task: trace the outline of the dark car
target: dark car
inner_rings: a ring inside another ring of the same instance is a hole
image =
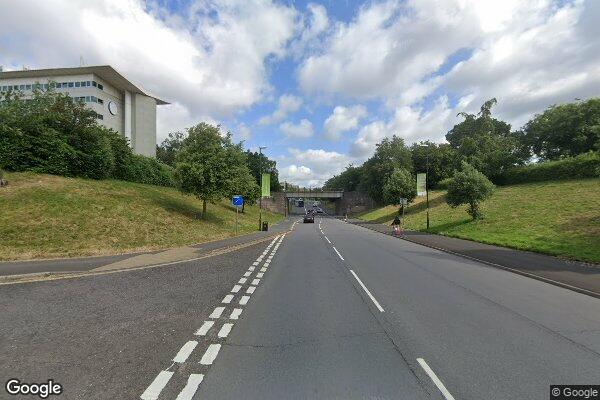
[[[321,214],[325,212],[320,208],[317,208],[316,213]]]
[[[306,223],[314,223],[314,215],[312,213],[308,213],[304,215],[303,222]]]

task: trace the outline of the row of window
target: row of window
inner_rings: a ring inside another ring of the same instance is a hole
[[[103,90],[103,85],[94,81],[79,81],[75,82],[52,82],[45,84],[36,83],[34,84],[9,85],[5,86],[0,86],[0,91],[19,90],[23,91],[24,90],[42,89],[47,90],[50,88],[72,88],[95,87],[99,89],[99,90]]]
[[[94,96],[74,96],[73,99],[77,101],[87,102],[86,103],[92,102],[100,104],[104,104],[104,101],[101,99]]]

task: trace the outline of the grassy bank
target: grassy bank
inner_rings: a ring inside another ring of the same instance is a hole
[[[217,204],[208,206],[208,219],[204,221],[196,218],[202,211],[202,203],[193,197],[183,195],[174,189],[114,180],[97,181],[27,173],[9,173],[6,177],[10,185],[0,189],[0,260],[6,260],[96,255],[159,249],[196,243],[234,236],[235,210],[225,200]],[[246,207],[245,214],[239,214],[240,234],[258,230],[258,207]],[[272,224],[282,219],[281,215],[263,212],[263,217]]]
[[[600,179],[545,182],[498,187],[492,198],[483,204],[484,220],[471,221],[463,206],[453,209],[445,203],[444,192],[438,191],[430,192],[430,232],[492,244],[533,251],[575,259],[600,262]],[[426,226],[425,200],[419,197],[406,211],[405,228],[413,230],[425,230]],[[362,214],[360,218],[369,221],[384,223],[391,223],[399,207],[387,206]]]

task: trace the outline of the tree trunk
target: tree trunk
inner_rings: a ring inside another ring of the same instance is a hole
[[[205,220],[206,220],[206,213],[207,207],[205,198],[204,200],[203,198],[202,215],[202,219]]]

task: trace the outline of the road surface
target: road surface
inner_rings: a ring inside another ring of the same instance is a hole
[[[297,223],[289,233],[250,247],[206,259],[151,269],[45,282],[0,286],[0,344],[2,351],[0,370],[5,383],[11,377],[26,382],[43,382],[51,378],[64,386],[64,399],[364,399],[549,399],[550,384],[600,384],[600,300],[512,273],[381,234],[330,218],[317,217],[314,224]]]

